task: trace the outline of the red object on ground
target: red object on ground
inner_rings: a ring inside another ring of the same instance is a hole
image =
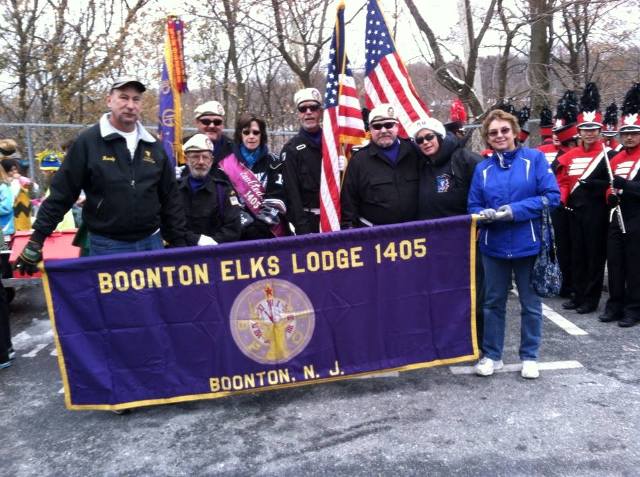
[[[54,232],[45,240],[43,248],[43,260],[48,260],[77,258],[80,256],[80,248],[72,245],[76,232],[76,228],[59,232]],[[10,258],[10,263],[13,265],[30,239],[31,231],[17,231],[13,237],[13,241]],[[40,271],[31,276],[14,271],[14,278],[36,278],[41,276]]]

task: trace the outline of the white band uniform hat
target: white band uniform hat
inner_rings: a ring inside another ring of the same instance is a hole
[[[208,115],[225,116],[225,111],[222,105],[217,101],[208,101],[196,107],[194,111],[195,115],[195,119],[198,119],[202,116]]]
[[[305,88],[296,92],[294,96],[294,102],[297,108],[301,103],[308,101],[312,101],[321,104],[322,102],[322,98],[321,94],[318,89],[314,88]]]
[[[111,91],[122,88],[127,85],[131,85],[136,87],[140,92],[146,92],[146,87],[137,77],[130,75],[125,75],[115,79],[111,86]]]
[[[214,148],[212,141],[204,134],[197,133],[192,136],[183,146],[183,151],[186,153],[190,152],[205,151],[212,152]]]
[[[383,103],[371,109],[369,116],[369,123],[371,124],[378,121],[386,121],[390,120],[394,121],[398,121],[397,115],[394,106],[388,103]]]
[[[427,118],[422,118],[414,122],[410,127],[410,132],[411,137],[415,138],[420,131],[424,129],[427,129],[433,132],[442,138],[446,137],[446,130],[442,122],[432,117],[425,117]]]

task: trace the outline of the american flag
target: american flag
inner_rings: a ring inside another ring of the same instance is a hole
[[[340,2],[337,8],[337,17],[330,49],[324,104],[322,148],[322,162],[320,196],[320,228],[322,232],[340,230],[340,183],[339,156],[346,156],[351,145],[361,144],[365,136],[364,125],[361,114],[360,105],[354,79],[350,69],[344,47],[344,2]]]
[[[376,106],[383,103],[389,103],[394,106],[400,122],[400,135],[404,136],[412,123],[421,118],[430,116],[430,111],[418,96],[407,71],[400,57],[397,52],[381,11],[377,0],[368,0],[365,42],[365,77],[364,81],[367,107],[371,109]]]

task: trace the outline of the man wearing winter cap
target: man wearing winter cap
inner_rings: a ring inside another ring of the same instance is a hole
[[[145,129],[139,121],[145,85],[132,75],[115,79],[111,85],[106,100],[109,111],[102,116],[97,124],[80,134],[69,150],[61,167],[52,180],[49,197],[42,203],[33,226],[33,234],[16,263],[16,267],[28,273],[34,273],[42,257],[42,244],[76,201],[82,189],[86,194],[86,202],[82,214],[89,233],[90,255],[102,255],[159,249],[163,248],[163,240],[174,246],[184,245],[185,224],[183,211],[177,195],[175,174],[160,142]]]
[[[353,156],[346,171],[341,196],[342,228],[350,228],[406,222],[416,219],[418,192],[418,149],[409,141],[398,137],[398,121],[395,109],[391,104],[381,104],[372,109],[369,116],[369,124],[371,136],[371,142],[356,152]],[[444,127],[440,122],[438,129],[444,135]]]
[[[195,123],[199,133],[206,135],[212,142],[214,149],[214,158],[217,163],[233,152],[233,141],[223,134],[225,111],[222,105],[217,101],[207,101],[194,109]]]
[[[185,213],[187,225],[186,241],[188,245],[214,245],[218,243],[240,240],[241,229],[240,222],[240,210],[235,193],[228,183],[224,174],[217,168],[213,168],[213,146],[211,140],[204,134],[198,133],[193,136],[183,145],[183,149],[189,169],[189,174],[181,178],[178,185],[178,189]]]
[[[281,158],[284,163],[284,186],[287,202],[287,219],[294,229],[296,235],[319,232],[320,196],[320,185],[322,158],[322,134],[321,121],[322,115],[321,94],[316,88],[305,88],[295,92],[294,101],[297,111],[297,116],[301,126],[298,134],[286,143],[281,152]]]

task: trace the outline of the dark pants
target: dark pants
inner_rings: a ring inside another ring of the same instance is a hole
[[[608,223],[607,207],[603,205],[603,207],[585,207],[577,209],[571,214],[569,218],[572,258],[571,265],[576,303],[594,307],[598,305],[602,290],[606,257],[606,247]]]
[[[0,363],[3,363],[9,360],[9,350],[12,346],[9,318],[9,309],[5,290],[0,280]]]
[[[609,298],[606,305],[606,313],[610,315],[625,316],[640,320],[640,218],[625,221],[626,234],[622,235],[616,217],[609,226],[609,231],[607,248],[608,268]]]
[[[484,269],[482,263],[482,256],[476,243],[476,325],[477,341],[480,346],[482,345],[484,333],[484,295],[485,291],[484,282]]]
[[[552,224],[554,231],[558,262],[562,273],[562,279],[561,296],[567,296],[573,292],[571,263],[572,259],[571,254],[571,244],[569,218],[569,212],[565,209],[560,207],[555,209],[551,213]]]

